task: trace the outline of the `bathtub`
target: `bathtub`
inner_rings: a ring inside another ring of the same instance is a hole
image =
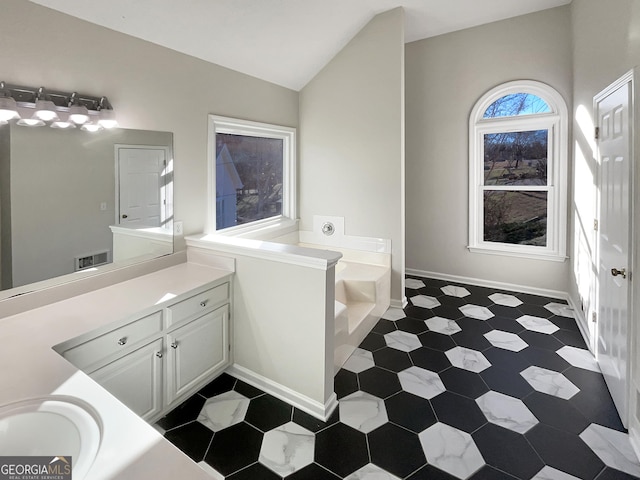
[[[390,305],[391,254],[360,251],[298,242],[299,246],[310,248],[327,249],[340,252],[343,256],[335,266],[335,330],[334,367],[336,374],[355,349],[369,333]]]

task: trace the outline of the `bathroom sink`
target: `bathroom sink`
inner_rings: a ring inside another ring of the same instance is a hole
[[[84,478],[92,464],[100,446],[102,431],[99,416],[88,404],[76,398],[67,396],[52,395],[46,397],[27,399],[0,406],[0,451],[2,455],[33,456],[72,457],[72,475],[75,480]]]

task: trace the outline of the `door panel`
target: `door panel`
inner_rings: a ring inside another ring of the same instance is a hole
[[[119,176],[119,223],[126,226],[157,227],[162,225],[163,217],[162,190],[164,183],[162,175],[166,165],[166,156],[167,150],[163,147],[133,148],[119,147],[118,152]]]
[[[598,299],[597,358],[605,379],[623,423],[627,424],[628,378],[628,343],[630,258],[629,253],[630,230],[631,142],[631,78],[615,87],[596,97],[596,115],[599,129],[598,154],[600,165],[599,174],[600,206],[599,212],[598,263],[598,278],[599,288]]]

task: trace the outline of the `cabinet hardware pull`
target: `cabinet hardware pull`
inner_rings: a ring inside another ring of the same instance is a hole
[[[200,302],[200,306],[202,307],[206,307],[208,300],[207,300]]]
[[[160,352],[156,352],[156,357],[161,358],[163,357],[163,354]]]
[[[172,344],[171,342],[171,348],[176,349],[178,348],[178,346],[177,342],[173,342]]]
[[[118,340],[118,345],[122,346],[126,344],[127,340],[127,338],[126,337],[122,337],[122,338]]]

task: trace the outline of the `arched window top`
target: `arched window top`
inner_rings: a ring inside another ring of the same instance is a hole
[[[540,97],[531,93],[521,92],[504,95],[493,102],[485,111],[483,115],[483,119],[502,117],[508,117],[546,113],[552,113],[549,105]]]
[[[540,115],[557,115],[564,116],[568,115],[566,105],[561,95],[554,89],[548,85],[541,82],[530,80],[518,80],[502,84],[486,92],[476,103],[470,117],[471,124],[497,121],[502,122],[510,119],[534,117]]]

